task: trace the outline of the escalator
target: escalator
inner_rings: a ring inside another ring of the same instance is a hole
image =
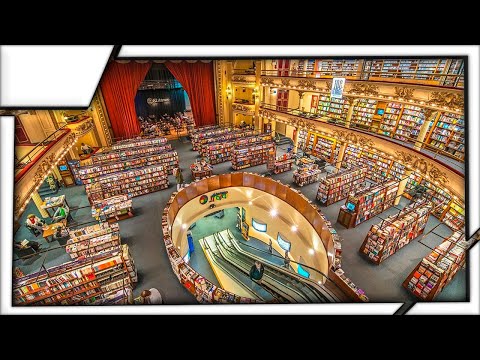
[[[267,260],[263,257],[253,254],[241,248],[238,242],[229,230],[225,230],[221,232],[213,235],[216,241],[216,247],[225,260],[229,262],[248,275],[250,270],[255,260],[259,260],[264,266],[264,276],[261,284],[271,291],[276,293],[290,302],[297,303],[310,303],[333,302],[338,302],[339,298],[328,289],[312,280],[307,279],[301,276]]]
[[[199,242],[205,252],[207,257],[214,263],[216,267],[229,276],[229,278],[245,291],[245,292],[249,294],[249,297],[257,300],[268,302],[274,302],[274,297],[264,289],[260,289],[259,291],[253,291],[250,287],[251,280],[244,274],[228,262],[224,260],[222,256],[220,255],[213,236],[209,236],[199,240]]]

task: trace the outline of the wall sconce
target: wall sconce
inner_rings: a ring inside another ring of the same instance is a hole
[[[252,96],[255,103],[255,101],[258,95],[258,89],[256,88],[254,88],[252,94]]]
[[[230,99],[232,94],[232,91],[229,85],[226,89],[226,93],[227,99]]]

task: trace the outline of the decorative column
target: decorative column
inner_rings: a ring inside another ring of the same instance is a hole
[[[341,144],[337,158],[336,167],[337,169],[341,169],[341,164],[343,160],[346,148],[347,148],[347,143],[345,142]]]
[[[295,152],[299,150],[297,148],[298,144],[299,134],[300,129],[299,127],[295,127],[295,135],[293,140],[294,142],[293,149]]]
[[[350,126],[351,120],[353,113],[355,102],[357,100],[351,97],[345,97],[345,99],[348,103],[349,104],[349,108],[347,114],[347,116],[345,122],[345,127],[349,128]]]
[[[395,198],[394,205],[398,205],[401,199],[401,195],[404,193],[409,176],[414,172],[411,170],[406,169],[405,174],[401,181],[399,182],[399,186],[397,194],[397,197]]]
[[[305,91],[298,91],[297,89],[297,91],[299,95],[299,104],[298,109],[302,111],[303,111],[303,102]]]
[[[259,116],[259,112],[261,100],[262,100],[261,97],[264,93],[261,94],[261,71],[262,61],[255,61],[255,91],[256,95],[255,98],[254,119],[254,123],[255,129],[260,130],[258,131],[263,131],[263,127],[262,122]]]
[[[233,66],[233,61],[226,61],[226,75],[225,79],[226,83],[226,106],[225,121],[225,125],[230,127],[233,126],[234,120],[234,116],[232,106],[233,103],[234,89],[232,82]]]
[[[423,111],[425,118],[424,117],[424,122],[421,127],[415,143],[414,148],[415,150],[419,150],[423,147],[423,143],[426,137],[427,133],[429,129],[430,119],[432,115],[435,111],[431,109],[425,108],[424,107]]]
[[[48,218],[49,216],[47,212],[43,209],[41,207],[43,203],[43,201],[40,196],[38,192],[39,191],[34,191],[31,196],[32,196],[32,199],[34,202],[42,217],[44,218]]]

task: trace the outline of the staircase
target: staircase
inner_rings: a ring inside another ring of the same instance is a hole
[[[280,139],[275,141],[277,146],[285,146],[292,145],[292,147],[294,143],[292,139],[281,134],[277,133],[276,135],[276,139]]]
[[[50,187],[46,181],[43,181],[38,191],[38,192],[42,199],[43,199],[48,196],[50,196],[57,193],[55,192],[58,192],[58,190],[56,191],[52,191],[50,188]]]

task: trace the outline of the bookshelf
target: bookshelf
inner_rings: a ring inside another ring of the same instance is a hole
[[[349,107],[349,104],[344,99],[332,98],[328,95],[319,95],[319,101],[317,113],[322,116],[330,119],[334,119],[336,122],[340,122],[344,123],[346,119]]]
[[[460,268],[465,265],[467,251],[474,243],[477,239],[473,238],[466,240],[465,235],[462,231],[457,231],[447,238],[428,255],[424,257],[408,276],[403,283],[403,287],[420,299],[426,301],[432,301],[450,282],[455,276]]]
[[[445,210],[440,220],[445,223],[448,227],[454,230],[463,230],[465,226],[465,208],[464,204],[460,205],[454,200],[452,200]]]
[[[326,78],[340,77],[344,77],[353,79],[358,78],[359,60],[340,59],[322,59],[316,61],[316,70],[320,73],[317,73],[317,77]]]
[[[328,175],[327,177],[321,179],[317,192],[316,198],[323,204],[327,206],[344,199],[348,197],[349,193],[355,190],[357,185],[364,184],[367,172],[367,167],[360,168],[342,169],[337,173]]]
[[[152,165],[160,165],[166,167],[168,173],[173,174],[173,168],[178,167],[178,153],[174,150],[172,151],[168,151],[164,153],[129,159],[125,161],[115,162],[98,165],[92,165],[81,167],[78,172],[80,178],[84,184],[87,184],[95,182],[95,178],[108,174],[128,170],[151,166]]]
[[[415,202],[405,207],[397,214],[388,217],[379,224],[372,225],[359,251],[367,256],[369,260],[378,265],[379,264],[423,233],[430,214],[433,207],[432,203],[425,199],[420,200],[422,201]]]
[[[336,162],[340,148],[340,144],[337,144],[336,139],[322,136],[321,135],[317,135],[315,140],[315,144],[312,153],[315,156],[322,159],[331,164],[337,163]]]
[[[357,100],[356,104],[354,106],[353,112],[351,120],[352,124],[356,127],[364,129],[370,129],[377,104],[377,100],[369,99],[362,98]]]
[[[163,145],[167,143],[167,139],[163,137],[155,137],[157,138],[145,139],[139,138],[126,140],[118,142],[113,145],[112,144],[111,150],[121,150],[125,149],[142,147],[151,146],[159,146]]]
[[[120,236],[118,223],[113,223],[111,224],[103,222],[95,225],[73,230],[69,230],[69,234],[70,238],[67,240],[66,251],[72,259],[81,258],[90,258],[92,255],[107,251],[110,251],[119,247],[120,245]]]
[[[306,130],[300,129],[299,130],[298,137],[298,141],[297,148],[303,150],[305,149],[306,145],[308,132]]]
[[[207,159],[209,160],[210,164],[217,164],[225,162],[231,160],[233,148],[238,147],[242,147],[252,145],[263,141],[267,141],[272,139],[271,135],[267,134],[262,134],[244,137],[239,133],[238,133],[236,137],[232,138],[229,140],[225,140],[213,143],[203,146],[202,152]],[[253,133],[252,131],[247,133]]]
[[[391,102],[387,104],[384,112],[379,129],[378,128],[378,133],[385,136],[392,137],[394,133],[396,126],[397,128],[398,121],[401,116],[403,108],[402,104]]]
[[[104,199],[93,203],[91,213],[96,220],[100,220],[103,216],[108,222],[113,221],[113,219],[119,220],[134,216],[133,213],[132,200],[126,195],[118,195],[113,197]]]
[[[342,162],[342,166],[346,168],[351,166],[358,167],[368,167],[367,178],[375,182],[382,182],[386,180],[392,169],[401,172],[402,168],[399,164],[394,166],[394,161],[388,157],[381,154],[375,151],[366,149],[361,149],[351,144],[349,144],[346,149]],[[403,172],[406,170],[403,168]]]
[[[275,149],[275,145],[273,141],[269,140],[254,143],[250,145],[234,147],[232,151],[232,157],[231,161],[233,170],[237,170],[253,166],[264,164],[268,161],[269,153],[272,149]]]
[[[202,130],[201,130],[192,134],[191,138],[192,144],[192,149],[195,151],[200,151],[201,147],[201,141],[205,139],[206,139],[230,132],[232,130],[229,128],[223,128],[219,127],[217,128]]]
[[[210,176],[212,175],[213,171],[213,166],[209,164],[204,161],[196,161],[196,162],[190,165],[190,167],[192,175],[193,180],[195,180]]]
[[[345,204],[341,206],[337,222],[348,228],[354,227],[367,220],[381,213],[394,205],[394,201],[398,192],[399,182],[395,181],[388,181],[386,182],[372,187],[364,191],[359,192],[354,195],[349,195]],[[348,210],[346,205],[350,203],[354,205],[354,210],[352,211]]]
[[[292,167],[295,160],[295,155],[292,153],[287,153],[282,155],[275,158],[275,154],[273,154],[273,165],[272,169],[275,174],[277,174],[288,171],[292,170]]]
[[[14,304],[22,306],[59,305],[103,305],[126,304],[128,291],[132,291],[132,282],[122,249],[117,248],[116,250],[93,255],[90,259],[79,259],[72,261],[15,279],[13,289]]]
[[[415,142],[418,136],[421,127],[424,122],[424,114],[422,108],[412,105],[404,105],[402,113],[398,121],[393,138],[406,142]]]
[[[388,179],[401,180],[405,177],[406,167],[403,165],[395,161],[392,161],[392,164],[388,173],[387,176]]]
[[[463,115],[458,115],[450,113],[443,113],[435,122],[435,123],[431,129],[426,142],[431,147],[445,151],[452,155],[454,157],[464,161],[465,152],[464,139],[464,119]]]
[[[255,135],[256,131],[252,130],[234,130],[231,132],[203,139],[200,140],[199,145],[199,151],[200,155],[205,157],[208,156],[209,150],[211,146],[222,144],[228,145],[228,144],[232,145],[238,139],[246,138],[250,138]]]
[[[85,189],[91,203],[100,200],[118,195],[125,194],[130,198],[165,189],[169,187],[168,174],[166,170],[163,166],[152,166],[122,171],[101,176],[94,179],[95,183],[86,184]]]
[[[321,169],[318,169],[318,165],[313,164],[312,165],[298,168],[293,172],[294,183],[299,186],[302,187],[309,184],[319,181],[321,173]]]
[[[167,152],[172,150],[171,144],[162,144],[164,145],[130,148],[119,150],[113,150],[106,152],[96,153],[91,156],[92,162],[94,164],[103,164],[112,162],[116,162],[128,160],[130,158],[134,158],[146,156],[159,153]]]

